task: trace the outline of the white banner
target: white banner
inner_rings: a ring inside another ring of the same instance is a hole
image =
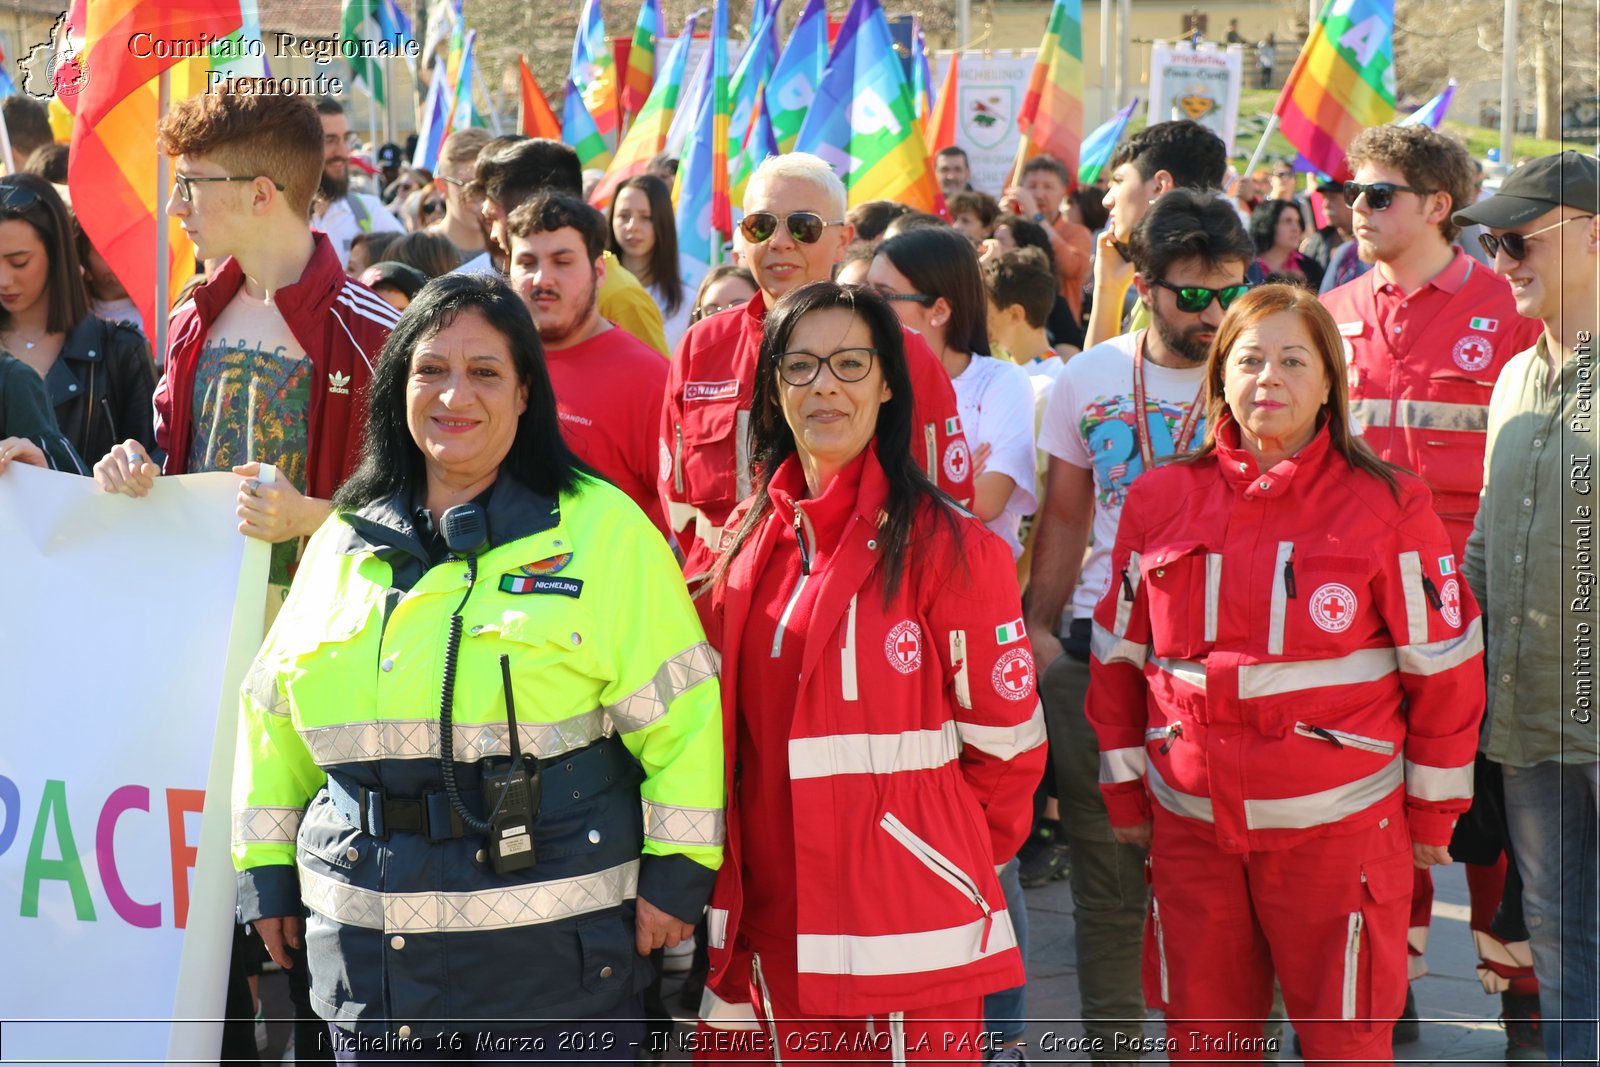
[[[231,766],[239,684],[261,639],[269,545],[240,535],[234,510],[239,478],[227,473],[161,478],[145,500],[106,494],[90,479],[15,465],[0,478],[0,715],[5,731],[0,755],[0,989],[4,1062],[215,1060],[219,1046],[235,893],[228,851]]]
[[[1209,128],[1225,142],[1229,157],[1233,155],[1241,87],[1243,54],[1237,45],[1224,50],[1209,46],[1192,49],[1187,45],[1156,41],[1152,46],[1148,122],[1152,124],[1171,120],[1190,119]]]

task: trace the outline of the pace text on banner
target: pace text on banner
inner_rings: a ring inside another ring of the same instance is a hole
[[[6,1062],[71,1059],[80,1062],[161,1061],[216,1057],[221,1023],[174,1026],[173,1018],[217,1020],[222,1013],[235,893],[228,851],[231,764],[239,685],[261,639],[269,550],[237,531],[238,478],[222,473],[160,479],[146,500],[106,494],[90,479],[13,465],[0,480],[0,597],[13,620],[0,644],[0,712],[7,724],[7,743],[0,747],[0,942],[13,965],[0,968],[0,1001],[8,1018],[55,1020],[47,1023],[7,1022],[4,1049]]]

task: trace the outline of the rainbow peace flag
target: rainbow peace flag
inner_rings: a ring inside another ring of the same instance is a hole
[[[934,102],[932,95],[932,78],[921,16],[913,16],[912,81],[917,120],[925,123],[933,110]]]
[[[678,171],[674,189],[680,255],[686,284],[697,284],[708,268],[721,262],[724,243],[731,238],[732,224],[729,198],[728,135],[730,113],[727,48],[728,26],[727,0],[716,0],[711,35],[711,59],[696,121]]]
[[[1424,125],[1432,129],[1437,129],[1445,117],[1456,90],[1457,80],[1451,77],[1443,91],[1414,112],[1398,122],[1399,126]]]
[[[1083,141],[1077,180],[1083,184],[1091,184],[1098,181],[1126,130],[1139,101],[1139,97],[1134,97],[1129,104],[1091,132]]]
[[[453,96],[447,71],[446,60],[442,57],[435,57],[433,64],[432,74],[426,98],[420,111],[418,138],[411,165],[432,171],[437,168],[438,154],[445,132],[447,117]]]
[[[770,156],[779,154],[774,133],[765,113],[764,93],[758,91],[756,108],[738,158],[730,185],[730,205],[742,205],[749,179],[755,168]],[[742,207],[737,213],[742,217]]]
[[[795,150],[814,153],[829,162],[844,181],[851,207],[870,200],[894,200],[923,211],[936,211],[942,198],[927,162],[928,158],[909,85],[895,49],[881,0],[853,0],[819,87],[798,134]]]
[[[756,19],[744,53],[734,70],[729,85],[731,113],[730,121],[731,155],[741,149],[748,135],[758,96],[770,78],[780,50],[776,6],[763,4],[758,1]]]
[[[613,54],[607,41],[599,0],[585,0],[574,41],[568,77],[568,83],[578,89],[577,97],[569,93],[564,101],[563,128],[583,129],[583,120],[574,114],[579,108],[586,110],[590,121],[602,139],[603,153],[586,154],[576,141],[569,138],[567,142],[578,149],[583,168],[602,166],[608,161],[618,128],[617,97],[617,78]]]
[[[938,95],[924,121],[924,139],[931,156],[943,149],[955,145],[956,137],[955,123],[957,110],[960,52],[952,52]]]
[[[639,10],[623,76],[620,100],[621,110],[629,115],[639,115],[651,94],[656,72],[656,41],[664,32],[665,26],[659,0],[644,0]]]
[[[1344,150],[1363,128],[1389,123],[1395,115],[1395,87],[1393,63],[1394,0],[1327,0],[1309,39],[1292,70],[1275,107],[1280,132],[1316,170],[1337,180],[1349,177]]]
[[[787,46],[778,59],[766,87],[764,106],[780,152],[792,152],[801,126],[825,71],[828,59],[827,21],[825,0],[809,0],[791,32]]]
[[[1046,32],[1042,40],[1022,108],[1018,115],[1018,125],[1023,137],[1019,150],[1017,172],[1026,160],[1042,154],[1049,154],[1063,163],[1071,173],[1076,173],[1083,133],[1082,0],[1055,0]]]
[[[646,170],[651,159],[662,150],[679,103],[684,74],[698,14],[690,16],[669,55],[662,78],[658,79],[623,140],[610,167],[590,198],[591,203],[603,209],[609,204],[618,186],[627,179]]]

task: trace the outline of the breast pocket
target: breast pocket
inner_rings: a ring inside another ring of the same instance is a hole
[[[597,740],[604,733],[604,712],[600,706],[604,680],[598,677],[585,650],[589,642],[604,642],[587,624],[589,617],[560,594],[540,593],[521,598],[536,602],[525,611],[505,610],[496,618],[467,625],[454,681],[454,720],[459,724],[480,724],[486,728],[471,733],[465,740],[481,739],[483,750],[455,753],[460,760],[507,754],[505,675],[498,660],[507,657],[513,704],[523,752],[546,759]]]
[[[1294,657],[1320,653],[1331,654],[1358,646],[1365,638],[1359,618],[1372,604],[1371,581],[1373,570],[1370,560],[1356,555],[1315,554],[1290,560],[1285,575],[1287,614],[1283,654]]]
[[[280,618],[274,628],[287,668],[284,674],[285,692],[300,725],[316,725],[326,721],[330,715],[340,721],[360,721],[373,718],[372,708],[359,705],[375,703],[375,692],[370,686],[353,684],[355,679],[367,677],[351,664],[377,663],[380,624],[377,604],[369,601],[305,606],[290,618]]]
[[[1188,659],[1204,655],[1215,644],[1221,584],[1221,554],[1209,552],[1204,544],[1186,543],[1160,547],[1146,554],[1140,561],[1141,579],[1147,589],[1153,653],[1158,657]]]

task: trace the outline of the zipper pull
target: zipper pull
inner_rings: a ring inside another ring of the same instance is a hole
[[[1292,564],[1293,558],[1293,550],[1290,554],[1284,565],[1283,579],[1287,598],[1297,598],[1296,582]]]
[[[1124,596],[1127,601],[1131,602],[1135,600],[1135,592],[1126,568],[1124,568],[1121,573],[1122,587]]]
[[[1423,575],[1422,582],[1425,595],[1428,602],[1433,609],[1437,611],[1443,609],[1443,600],[1428,575]]]
[[[1168,754],[1176,741],[1184,736],[1184,732],[1181,723],[1175,722],[1169,726],[1167,733],[1167,738],[1159,748],[1158,752],[1163,755]]]
[[[1313,734],[1332,743],[1337,747],[1341,749],[1345,747],[1338,737],[1322,727],[1308,724],[1307,729]]]
[[[811,558],[804,535],[802,515],[800,509],[795,507],[794,529],[802,567],[802,574],[808,576],[810,572]]]

